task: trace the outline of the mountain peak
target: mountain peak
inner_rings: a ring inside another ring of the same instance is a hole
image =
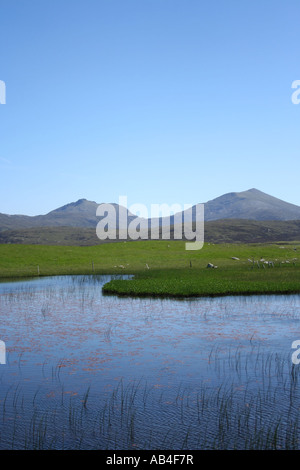
[[[261,193],[263,192],[255,188],[252,188],[246,191],[247,192],[257,193]]]
[[[254,188],[245,191],[228,193],[209,201],[205,205],[205,220],[230,219],[268,220],[300,220],[300,207],[296,205],[286,202]]]
[[[74,204],[74,205],[78,205],[83,203],[87,201],[87,199],[83,198],[82,199],[78,199]]]
[[[72,202],[64,205],[56,209],[52,210],[49,214],[57,212],[63,212],[72,210],[75,208],[80,209],[84,209],[89,206],[95,208],[93,207],[97,204],[96,203],[92,201],[87,201],[89,200],[83,198],[76,201],[77,202]]]

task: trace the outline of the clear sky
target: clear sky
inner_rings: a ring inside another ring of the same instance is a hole
[[[243,191],[253,187],[300,206],[300,106],[292,103],[292,82],[300,79],[300,0],[15,0],[0,0],[0,79],[6,83],[6,104],[0,106],[0,213],[38,215],[82,198],[98,202],[118,202],[119,196],[127,195],[129,206],[135,203],[152,204],[194,204],[207,201],[228,192]]]

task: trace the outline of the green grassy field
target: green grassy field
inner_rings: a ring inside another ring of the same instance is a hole
[[[0,244],[0,279],[5,279],[40,276],[77,274],[133,274],[135,278],[128,280],[113,280],[104,286],[104,292],[110,294],[141,296],[190,296],[211,295],[285,293],[300,292],[300,260],[297,256],[300,251],[300,242],[289,242],[277,244],[205,244],[200,251],[186,251],[184,241],[138,241],[136,242],[121,242],[82,247],[76,246],[61,246]],[[207,268],[207,263],[211,263],[218,268]],[[261,260],[274,262],[272,267]]]

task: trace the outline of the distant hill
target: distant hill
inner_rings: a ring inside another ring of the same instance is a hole
[[[300,206],[295,205],[284,201],[253,188],[242,192],[234,192],[226,194],[205,203],[205,220],[232,219],[267,220],[300,220]]]
[[[205,225],[205,240],[213,240],[217,243],[221,241],[248,241],[300,240],[300,224],[296,223],[300,218],[300,207],[281,200],[253,188],[246,191],[228,193],[204,203]],[[0,214],[0,243],[83,244],[95,244],[100,242],[95,233],[96,227],[101,218],[95,214],[100,204],[86,199],[79,199],[78,201],[67,204],[44,215],[33,216]],[[174,225],[174,217],[168,218],[155,219],[156,225]],[[128,223],[138,218],[127,210]],[[116,210],[117,218],[120,208],[119,204],[113,204]],[[195,212],[196,205],[192,208]]]
[[[204,218],[205,222],[230,219],[261,221],[283,221],[300,220],[300,206],[286,202],[253,188],[249,190],[241,192],[236,192],[228,193],[204,203]],[[174,215],[169,218],[164,217],[159,219],[154,219],[155,225],[165,226],[174,224]],[[194,205],[189,214],[185,213],[185,220],[190,220],[195,221],[196,209],[197,205]]]
[[[101,217],[96,216],[96,211],[100,203],[98,203],[84,199],[79,199],[78,201],[67,204],[52,211],[45,215],[32,216],[20,215],[9,215],[0,213],[0,230],[14,229],[21,229],[39,227],[91,227],[95,228]],[[128,222],[137,217],[128,211],[127,210]],[[118,221],[119,205],[112,203],[115,208]]]
[[[259,221],[236,219],[223,219],[219,220],[206,222],[204,226],[204,238],[205,242],[216,243],[281,243],[300,241],[300,220],[296,221]],[[0,232],[0,243],[11,244],[28,244],[73,246],[92,246],[115,241],[111,240],[100,241],[96,234],[95,228],[75,227],[37,227],[32,228],[9,230],[4,230]],[[170,234],[170,239],[173,239],[173,227],[171,227]]]

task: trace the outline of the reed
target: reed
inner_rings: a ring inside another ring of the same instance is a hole
[[[196,386],[188,387],[183,383],[178,384],[177,388],[163,391],[157,389],[144,378],[125,383],[123,377],[106,398],[89,385],[81,395],[70,396],[68,400],[59,398],[65,395],[64,376],[56,377],[56,385],[60,392],[51,404],[45,397],[45,391],[39,387],[30,395],[19,382],[14,385],[2,385],[0,408],[1,420],[0,449],[9,449],[176,449],[300,449],[298,433],[300,397],[299,390],[299,368],[292,364],[289,357],[264,352],[260,348],[244,351],[240,348],[230,350],[227,355],[221,355],[226,363],[224,369],[216,366],[220,359],[221,352],[216,347],[210,353],[210,369],[217,382],[208,384],[202,379]]]

